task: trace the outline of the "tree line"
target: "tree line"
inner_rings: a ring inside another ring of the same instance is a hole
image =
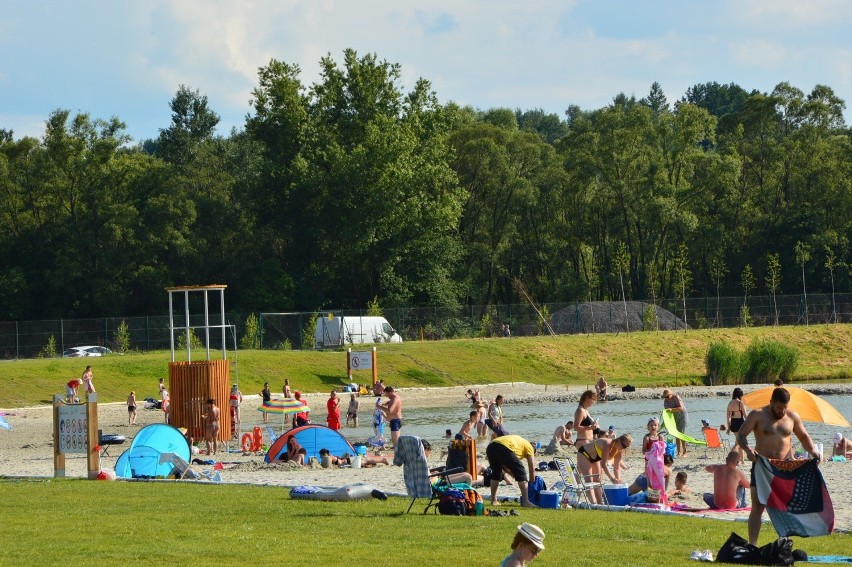
[[[671,103],[656,82],[644,98],[617,93],[609,105],[590,111],[568,104],[564,116],[534,110],[478,109],[441,102],[426,79],[404,91],[400,65],[346,49],[340,62],[324,56],[318,82],[303,84],[298,66],[274,59],[260,69],[244,127],[217,135],[219,118],[202,93],[182,85],[169,103],[173,117],[156,138],[133,144],[120,118],[100,119],[58,108],[48,116],[44,137],[15,139],[13,131],[0,129],[0,320],[157,314],[167,308],[164,286],[225,283],[230,310],[275,311],[365,307],[370,302],[390,306],[516,303],[528,297],[541,302],[787,293],[849,291],[852,145],[842,114],[846,104],[828,86],[818,85],[808,94],[783,81],[770,94],[717,83],[697,84]]]

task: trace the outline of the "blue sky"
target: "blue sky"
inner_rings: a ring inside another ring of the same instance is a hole
[[[842,0],[616,1],[555,1],[517,2],[490,0],[421,1],[163,0],[132,2],[124,0],[0,0],[0,128],[15,130],[15,137],[43,135],[45,117],[57,107],[90,114],[94,118],[118,117],[127,124],[127,131],[136,141],[154,137],[171,121],[168,104],[182,83],[207,95],[211,108],[221,116],[220,134],[243,125],[259,69],[273,58],[300,65],[303,85],[318,81],[318,60],[328,53],[340,63],[347,47],[402,65],[402,86],[407,89],[420,77],[430,81],[440,100],[478,107],[540,108],[561,115],[571,103],[589,110],[607,105],[618,92],[645,96],[654,80],[660,83],[670,102],[679,99],[694,84],[715,81],[768,92],[785,80],[807,93],[817,84],[827,84],[847,103],[852,99],[852,45],[846,26],[852,19],[852,3]]]

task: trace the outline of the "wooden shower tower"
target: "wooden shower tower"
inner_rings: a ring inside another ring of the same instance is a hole
[[[204,424],[201,415],[207,412],[206,401],[212,398],[220,410],[220,429],[218,439],[223,442],[231,439],[233,425],[229,409],[230,381],[230,370],[227,355],[227,344],[224,293],[226,285],[186,286],[166,288],[168,293],[171,358],[169,364],[169,381],[171,425],[178,428],[185,427],[194,439],[204,439]],[[193,360],[192,340],[195,330],[200,332],[206,354],[204,360]],[[203,320],[192,324],[189,301],[200,296],[203,301]],[[186,361],[175,361],[175,343],[176,333],[181,333],[185,339]],[[211,359],[210,340],[221,332],[221,359]],[[218,301],[220,312],[211,322],[210,311],[210,295]],[[183,300],[183,325],[176,324],[175,303],[179,306]]]

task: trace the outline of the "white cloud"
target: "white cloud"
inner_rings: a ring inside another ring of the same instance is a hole
[[[765,69],[779,69],[789,62],[791,55],[785,47],[777,42],[764,39],[754,39],[728,43],[728,50],[734,62],[743,66]]]

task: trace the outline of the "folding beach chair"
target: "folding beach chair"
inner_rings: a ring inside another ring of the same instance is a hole
[[[407,494],[413,498],[406,512],[410,512],[417,498],[430,498],[424,513],[429,510],[436,498],[440,498],[440,492],[436,488],[445,488],[450,485],[449,475],[464,471],[463,467],[450,468],[442,467],[435,469],[429,469],[424,448],[419,437],[407,435],[402,435],[398,440],[395,450],[393,464],[402,467]],[[435,477],[440,478],[436,484],[432,482]]]
[[[703,429],[704,437],[706,442],[705,451],[703,458],[709,458],[708,453],[709,449],[720,449],[724,452],[727,448],[721,439],[718,428],[704,427]]]
[[[575,507],[581,504],[581,499],[585,499],[586,505],[591,505],[592,503],[588,495],[590,491],[600,490],[603,504],[608,504],[603,486],[599,481],[587,481],[579,471],[573,460],[569,457],[553,458],[565,486],[562,496],[561,501],[563,505],[567,504]]]

